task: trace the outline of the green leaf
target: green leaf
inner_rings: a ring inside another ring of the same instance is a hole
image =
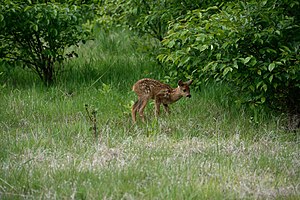
[[[268,48],[265,50],[269,53],[277,54],[277,51],[273,49],[269,48]]]
[[[186,57],[183,59],[182,60],[180,63],[181,66],[182,64],[182,66],[189,62],[189,60],[192,58],[190,57]]]
[[[244,64],[246,64],[250,61],[252,57],[246,57],[244,61]]]
[[[172,48],[175,44],[175,40],[171,40],[171,41],[167,43],[167,47],[170,48]]]
[[[223,72],[223,76],[227,75],[229,73],[227,72],[232,72],[233,69],[230,67],[226,67]]]
[[[273,75],[272,74],[269,78],[270,83],[271,83],[273,79]]]
[[[250,64],[250,66],[255,66],[257,62],[256,58],[254,57],[252,57]]]
[[[25,7],[24,12],[26,12],[33,7],[31,6],[26,6],[26,9]]]
[[[206,31],[208,31],[210,27],[210,24],[208,23],[206,23],[205,27]]]
[[[226,48],[228,45],[228,43],[226,41],[222,46],[221,48],[226,49]]]
[[[236,60],[234,60],[234,62],[233,67],[237,69],[239,68]]]
[[[197,34],[196,41],[199,41],[204,42],[206,38],[206,35],[204,34],[199,34],[198,36]]]
[[[267,4],[267,0],[261,2],[263,7],[264,6]]]
[[[33,30],[37,32],[38,30],[38,25],[37,24],[33,24],[31,27]]]
[[[208,45],[202,45],[202,47],[201,45],[199,49],[201,53],[203,51],[207,49],[208,49]]]
[[[271,63],[270,65],[269,63],[268,69],[271,73],[272,72],[276,65],[274,64],[276,63]]]
[[[260,86],[261,85],[263,84],[263,81],[260,81],[256,86],[257,90]]]
[[[290,51],[289,47],[285,46],[281,46],[280,50],[283,52],[286,52],[291,53],[291,49]]]
[[[262,89],[266,92],[268,87],[267,86],[266,84],[263,84]]]
[[[257,73],[259,75],[263,74],[262,73],[261,70],[258,70]]]

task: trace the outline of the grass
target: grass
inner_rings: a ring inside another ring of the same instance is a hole
[[[2,66],[1,84],[7,84],[1,89],[0,108],[0,199],[7,199],[300,199],[300,185],[299,132],[285,132],[281,126],[281,117],[269,112],[260,112],[257,122],[253,120],[251,111],[243,107],[236,107],[226,93],[226,86],[211,84],[204,86],[201,91],[192,91],[192,99],[183,99],[171,106],[172,115],[168,116],[164,114],[158,119],[154,118],[153,103],[146,108],[147,124],[131,125],[130,108],[136,97],[131,91],[131,87],[135,81],[143,77],[162,79],[163,75],[162,70],[157,66],[155,61],[141,53],[138,49],[136,39],[126,32],[100,33],[96,40],[79,47],[79,58],[68,62],[56,85],[47,88],[40,83],[33,74],[15,69],[8,70]],[[85,110],[85,103],[92,110],[97,110],[97,125],[99,137],[95,138],[91,129],[92,125]]]

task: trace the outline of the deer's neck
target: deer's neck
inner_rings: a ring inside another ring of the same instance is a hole
[[[176,89],[173,89],[170,95],[170,98],[172,102],[175,102],[179,100],[182,96],[179,91],[179,88],[174,88]]]

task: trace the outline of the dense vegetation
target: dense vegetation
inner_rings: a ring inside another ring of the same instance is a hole
[[[160,62],[168,73],[165,79],[173,81],[179,78],[193,78],[197,89],[203,82],[212,80],[225,82],[244,95],[236,97],[235,102],[239,104],[249,104],[253,109],[260,105],[266,105],[270,108],[296,115],[300,113],[300,66],[299,62],[300,26],[299,1],[276,0],[256,1],[229,1],[225,3],[217,0],[211,1],[181,1],[159,0],[153,1],[133,0],[125,1],[121,0],[87,1],[18,1],[2,0],[0,20],[1,31],[0,36],[0,56],[2,62],[13,63],[33,69],[45,83],[52,83],[57,73],[64,66],[63,61],[78,54],[74,51],[67,51],[68,47],[84,42],[88,37],[93,23],[101,26],[104,31],[116,26],[126,27],[133,31],[150,40],[141,45]],[[25,23],[17,23],[21,21]]]
[[[161,0],[32,0],[24,1],[0,0],[0,199],[299,199],[300,166],[299,157],[299,92],[299,1],[275,0],[225,1]],[[178,79],[193,79],[192,99],[184,99],[171,106],[172,115],[155,118],[152,103],[146,108],[147,122],[133,125],[131,119],[131,107],[137,98],[131,90],[132,85],[139,79],[146,77],[153,78],[167,82],[175,87]]]
[[[288,109],[292,111],[300,112],[299,101],[300,103],[300,38],[299,34],[300,30],[300,18],[297,10],[299,10],[299,3],[274,1],[248,1],[237,3],[228,3],[220,8],[216,7],[211,7],[205,10],[198,9],[190,12],[181,19],[170,24],[170,28],[167,35],[163,41],[163,44],[166,49],[159,57],[162,62],[173,64],[170,71],[175,71],[195,77],[211,78],[228,82],[236,86],[235,88],[245,95],[237,100],[243,103],[249,103],[253,106],[266,103],[272,108],[280,108],[284,110]]]

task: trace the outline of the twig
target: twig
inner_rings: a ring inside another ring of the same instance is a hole
[[[90,115],[90,113],[88,107],[87,103],[86,105],[85,103],[85,108],[88,116],[93,125],[92,127],[95,139],[96,137],[97,139],[97,122],[96,117],[97,111],[94,109]]]

